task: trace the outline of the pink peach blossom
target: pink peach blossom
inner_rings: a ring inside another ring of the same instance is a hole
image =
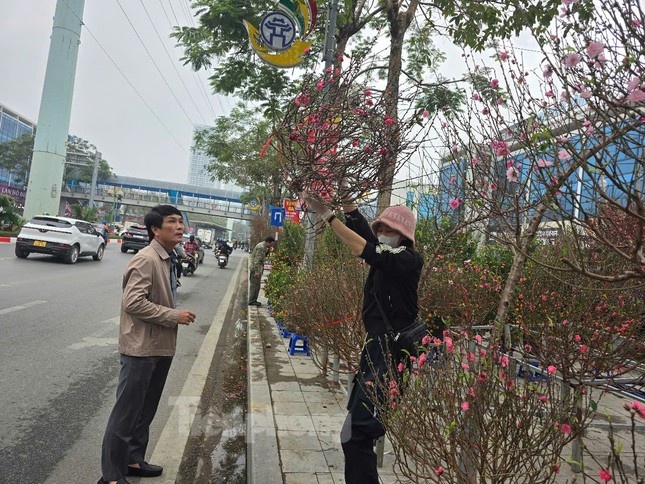
[[[515,183],[519,183],[519,172],[515,166],[510,166],[506,171],[506,177],[509,182]]]
[[[612,480],[611,474],[607,471],[603,469],[602,468],[599,472],[599,476],[601,481],[607,482],[611,480]]]
[[[498,88],[499,84],[499,80],[497,79],[492,79],[490,82],[490,87],[494,89]]]
[[[572,68],[576,66],[581,60],[581,56],[577,53],[569,53],[564,56],[563,61],[564,65],[568,68]]]
[[[556,373],[557,369],[554,365],[549,365],[547,368],[547,370],[548,374],[552,374]]]
[[[558,152],[558,158],[563,161],[567,161],[571,159],[571,156],[567,150],[563,149]]]
[[[451,209],[456,210],[461,205],[462,201],[462,199],[458,197],[450,201],[449,204],[451,208]]]
[[[603,43],[599,42],[591,41],[593,42],[590,42],[587,48],[587,53],[591,58],[595,58],[602,54],[605,47]]]
[[[636,89],[639,85],[641,81],[639,76],[633,76],[627,86],[627,90],[630,92]]]
[[[553,162],[543,159],[539,159],[538,161],[537,159],[536,166],[539,168],[544,168],[548,167],[553,166]]]
[[[644,405],[639,402],[635,400],[631,403],[630,409],[631,409],[638,413],[641,418],[645,419],[645,405]]]
[[[645,101],[645,92],[639,89],[635,89],[628,95],[627,99],[631,102],[637,103]]]
[[[470,408],[469,402],[465,401],[461,403],[461,409],[464,411],[468,411]]]
[[[437,476],[441,476],[444,472],[444,470],[443,466],[440,466],[434,471]]]

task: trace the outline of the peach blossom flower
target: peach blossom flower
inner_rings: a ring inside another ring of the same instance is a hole
[[[595,58],[602,54],[605,47],[603,43],[599,42],[591,41],[593,42],[590,42],[587,48],[587,53],[591,58]]]
[[[563,61],[564,65],[568,68],[572,68],[576,66],[581,60],[581,56],[577,53],[569,53],[564,56]]]

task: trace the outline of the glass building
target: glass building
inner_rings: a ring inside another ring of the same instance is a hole
[[[32,136],[35,134],[36,124],[0,103],[0,144],[26,134]],[[0,183],[10,184],[14,175],[6,169],[0,168]]]
[[[232,183],[227,183],[220,180],[212,180],[207,168],[210,163],[215,160],[210,157],[203,151],[193,149],[191,152],[187,182],[188,184],[192,185],[236,192],[243,192],[242,188]],[[195,125],[193,135],[194,136],[196,132],[208,129],[212,127],[205,125]]]
[[[548,208],[544,216],[543,222],[581,219],[597,216],[598,205],[605,197],[624,205],[628,202],[629,194],[622,190],[626,187],[639,193],[645,192],[645,178],[642,161],[645,157],[645,130],[640,127],[608,144],[587,161],[588,170],[580,168],[573,172],[557,193],[557,207]],[[506,157],[500,157],[492,164],[487,182],[496,186],[494,197],[499,205],[499,210],[507,213],[506,223],[516,224],[516,215],[513,210],[515,197],[521,196],[528,209],[519,213],[520,223],[526,223],[533,214],[533,210],[552,182],[551,177],[554,173],[550,170],[531,169],[531,158],[538,158],[555,165],[558,152],[547,152],[534,155],[521,149],[515,149]],[[467,167],[465,160],[446,158],[439,170],[439,194],[437,198],[438,211],[442,216],[457,218],[466,207],[461,204],[458,209],[451,209],[450,201],[461,196],[466,200],[466,185],[473,180],[464,180],[464,175],[472,178],[472,170]],[[577,133],[569,133],[569,141],[572,151],[582,152],[595,146],[597,139],[587,138],[583,143]],[[517,182],[511,183],[506,179],[507,159],[517,168]],[[597,127],[600,140],[611,137],[612,126]],[[488,220],[492,228],[503,225],[500,220]],[[603,170],[593,168],[602,165]]]

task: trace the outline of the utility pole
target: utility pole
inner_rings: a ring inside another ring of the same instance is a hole
[[[325,63],[325,76],[328,77],[327,68],[333,67],[336,44],[335,34],[336,30],[338,10],[338,0],[328,0],[327,21],[323,58]],[[313,260],[313,255],[315,244],[316,222],[315,212],[310,212],[314,216],[304,218],[305,232],[305,245],[304,262],[307,267],[311,267]],[[323,102],[327,100],[329,89],[329,83],[325,82]]]
[[[45,78],[39,113],[32,160],[27,189],[24,213],[24,217],[28,219],[35,215],[47,213],[56,216],[59,210],[61,185],[66,155],[66,145],[68,137],[73,93],[84,7],[85,0],[57,0]]]

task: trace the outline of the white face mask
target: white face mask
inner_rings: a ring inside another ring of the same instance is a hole
[[[401,237],[400,235],[388,236],[381,234],[382,235],[378,235],[378,238],[379,242],[387,245],[393,248],[395,248],[399,247],[400,243]]]

